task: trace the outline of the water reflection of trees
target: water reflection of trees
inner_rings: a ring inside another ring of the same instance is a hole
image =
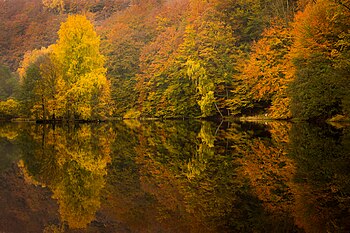
[[[304,228],[306,232],[349,232],[350,228],[350,174],[349,170],[350,164],[350,128],[338,129],[332,127],[328,125],[312,125],[306,124],[294,124],[290,132],[291,144],[290,156],[297,164],[298,168],[294,179],[295,183],[294,186],[296,194],[296,198],[294,206],[297,224]]]
[[[304,200],[315,200],[312,209],[316,212],[322,209],[317,204],[320,197],[314,196],[312,191],[308,196],[305,187],[310,185],[314,182],[308,179],[306,186],[299,182],[298,174],[304,170],[304,161],[297,158],[306,154],[318,154],[319,145],[332,138],[324,139],[321,134],[313,134],[313,140],[318,143],[303,149],[298,145],[300,140],[307,140],[310,144],[308,131],[295,124],[280,122],[270,122],[265,125],[248,123],[230,124],[224,123],[218,131],[217,124],[206,122],[196,122],[191,124],[178,122],[140,124],[136,133],[139,142],[134,142],[135,154],[133,158],[133,170],[138,172],[134,180],[138,185],[144,199],[149,200],[149,209],[158,209],[151,213],[146,210],[149,222],[155,221],[166,225],[173,221],[173,227],[185,229],[190,232],[240,231],[249,232],[258,232],[262,229],[272,232],[316,232],[320,230],[317,224],[314,225],[303,216],[311,211],[299,207],[304,205],[299,198],[305,196]],[[346,197],[350,195],[334,197],[334,192],[344,193],[349,186],[346,174],[346,161],[340,158],[337,162],[343,166],[343,173],[337,172],[338,182],[334,179],[329,194],[345,207],[348,203]],[[333,153],[343,154],[350,150],[346,148],[346,131],[337,136],[343,141],[337,141],[342,145],[337,149],[330,147]],[[316,213],[311,217],[327,223],[339,218],[336,213],[345,212],[345,208],[339,212],[334,211],[321,219]],[[304,172],[314,173],[315,168],[306,167]],[[337,230],[341,230],[344,222],[337,224]],[[327,169],[328,164],[320,164],[323,169]]]
[[[272,221],[275,217],[280,215],[282,211],[277,212],[279,204],[288,203],[283,209],[286,213],[291,201],[289,188],[285,188],[285,183],[290,181],[293,171],[289,171],[291,162],[286,157],[285,148],[286,140],[283,135],[276,135],[276,139],[271,139],[272,126],[268,129],[264,126],[256,125],[222,124],[219,129],[217,124],[209,122],[151,122],[140,126],[135,134],[138,138],[138,142],[132,142],[136,154],[113,168],[120,171],[120,164],[130,175],[129,170],[136,171],[133,175],[133,184],[140,188],[134,190],[134,198],[138,197],[148,201],[149,208],[143,209],[144,213],[138,213],[144,221],[154,223],[146,225],[158,226],[155,222],[162,226],[174,229],[180,229],[184,232],[223,232],[232,231],[251,232],[268,227],[281,230],[272,224],[281,224],[281,221]],[[248,174],[246,169],[261,166],[259,156],[264,156],[262,163],[266,163],[266,169],[255,173]],[[289,216],[287,223],[283,222],[285,229],[294,229],[293,219]],[[269,184],[255,178],[256,174],[270,177]],[[283,142],[283,148],[277,148],[278,140]],[[275,169],[274,174],[268,173],[271,166]],[[269,161],[269,156],[274,156],[274,161]],[[129,217],[136,214],[129,210]],[[126,202],[136,205],[134,200]],[[266,208],[269,204],[276,208]],[[129,168],[124,167],[127,161]],[[283,171],[279,172],[280,167],[283,167]],[[260,154],[254,153],[259,150]],[[269,213],[271,217],[266,217]],[[137,222],[142,226],[142,222]],[[275,201],[276,196],[279,200]],[[266,149],[260,152],[262,148]]]
[[[219,125],[213,122],[189,121],[154,121],[148,122],[127,121],[109,124],[54,127],[47,125],[32,125],[12,131],[8,128],[0,128],[0,136],[21,145],[23,152],[22,161],[18,163],[27,182],[47,186],[52,192],[59,205],[61,220],[72,228],[86,227],[98,215],[94,222],[101,221],[101,229],[106,232],[121,229],[131,232],[319,232],[347,232],[349,228],[350,185],[349,180],[350,129],[281,122],[269,122],[265,124],[225,122]],[[64,230],[64,226],[50,225],[47,230]]]
[[[11,124],[3,122],[0,122],[0,173],[4,170],[5,170],[12,165],[11,164],[20,156],[20,151],[16,145],[17,138],[21,130],[21,128],[19,124]]]
[[[26,174],[41,185],[49,187],[53,193],[53,198],[57,199],[62,222],[66,222],[70,228],[84,228],[93,220],[96,212],[100,206],[100,197],[102,188],[105,186],[105,176],[107,173],[107,166],[110,161],[110,140],[113,139],[114,132],[109,129],[107,125],[104,127],[95,127],[92,125],[81,125],[74,127],[52,127],[48,125],[34,125],[21,135],[21,142],[24,153],[23,158],[24,162],[22,168]]]
[[[300,230],[294,225],[294,218],[291,211],[293,205],[294,197],[293,191],[291,185],[295,171],[295,163],[287,155],[287,148],[289,139],[288,135],[290,124],[281,122],[270,122],[263,125],[255,125],[255,131],[253,123],[251,126],[253,130],[244,130],[244,137],[240,138],[240,143],[236,150],[241,156],[238,160],[241,165],[239,174],[247,179],[251,194],[257,198],[262,208],[261,213],[257,214],[255,224],[256,230],[263,229],[268,232],[299,232]]]
[[[181,192],[181,177],[183,166],[196,148],[195,142],[200,124],[196,123],[192,124],[187,122],[142,122],[142,124],[133,124],[127,121],[128,129],[119,124],[117,126],[117,138],[113,147],[115,155],[118,154],[113,160],[109,178],[113,181],[111,188],[113,194],[108,201],[110,205],[114,206],[114,213],[119,219],[127,224],[131,232],[155,232],[161,229],[172,229],[169,231],[188,232],[199,224],[186,210],[183,196]]]

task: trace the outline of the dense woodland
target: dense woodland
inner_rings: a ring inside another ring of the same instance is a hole
[[[165,118],[262,116],[279,119],[323,120],[330,119],[349,119],[350,112],[350,0],[147,0],[1,0],[0,8],[0,118],[25,118],[41,120],[99,120],[113,117],[136,118]]]

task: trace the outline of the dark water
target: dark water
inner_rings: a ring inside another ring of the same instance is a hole
[[[153,232],[318,232],[350,232],[350,127],[325,125],[295,124],[281,122],[253,123],[224,123],[176,121],[151,122],[125,121],[108,124],[89,124],[62,126],[11,123],[0,125],[0,232]]]

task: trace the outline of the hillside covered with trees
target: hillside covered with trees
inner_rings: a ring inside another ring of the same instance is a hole
[[[147,0],[1,0],[0,8],[0,118],[20,117],[41,120],[102,120],[114,117],[137,118],[150,118],[229,117],[262,115],[277,119],[326,120],[331,118],[350,119],[350,0]]]

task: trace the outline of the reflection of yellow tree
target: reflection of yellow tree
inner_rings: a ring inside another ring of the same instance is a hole
[[[184,232],[223,232],[232,230],[243,231],[251,228],[251,219],[246,220],[251,208],[249,203],[241,198],[244,188],[244,179],[237,176],[237,163],[230,152],[229,146],[226,146],[226,140],[215,135],[216,125],[211,122],[201,122],[200,126],[193,129],[176,127],[171,127],[167,124],[161,123],[156,127],[145,128],[140,137],[140,145],[136,148],[137,156],[136,161],[140,168],[140,179],[143,190],[155,197],[157,211],[161,222],[175,221],[177,229],[185,229]],[[217,135],[223,134],[218,129]],[[244,222],[243,227],[240,221]]]
[[[41,184],[49,187],[53,192],[53,197],[58,200],[61,217],[63,222],[67,222],[70,228],[85,228],[94,218],[95,213],[99,208],[101,191],[105,184],[105,176],[107,173],[107,165],[110,161],[110,141],[113,137],[114,133],[106,126],[98,128],[87,125],[83,125],[75,129],[69,129],[68,133],[64,128],[48,129],[45,125],[39,129],[32,130],[32,139],[39,145],[34,150],[32,155],[36,158],[35,166],[31,165],[33,162],[28,159],[28,170]]]
[[[186,175],[188,179],[191,179],[199,175],[204,171],[205,171],[208,161],[207,161],[210,157],[214,156],[214,146],[215,136],[213,135],[212,128],[210,123],[205,121],[206,122],[202,122],[202,126],[200,131],[198,135],[198,139],[199,137],[201,141],[198,147],[197,152],[190,160],[187,165],[187,171]]]
[[[104,171],[100,171],[94,174],[93,172],[85,170],[78,165],[80,164],[70,161],[65,167],[67,173],[62,182],[57,185],[53,191],[54,195],[53,197],[57,199],[60,207],[60,212],[62,220],[66,221],[71,228],[85,228],[94,218],[95,212],[100,208],[100,193],[101,189],[106,184],[103,175]]]
[[[18,135],[19,128],[18,125],[8,124],[1,124],[0,127],[0,138],[2,137],[7,139],[10,140],[14,140]]]
[[[54,198],[58,199],[62,219],[66,221],[71,228],[83,228],[94,219],[94,215],[101,205],[99,200],[101,189],[105,186],[105,181],[104,177],[107,173],[106,167],[110,160],[109,140],[103,137],[97,138],[92,135],[103,135],[98,132],[92,132],[91,127],[87,125],[82,125],[73,136],[66,141],[66,146],[58,150],[60,167],[65,173],[61,181],[53,188]],[[110,135],[103,134],[109,137]]]
[[[147,223],[148,232],[152,232],[153,226],[159,225],[166,229],[175,229],[180,232],[198,232],[198,228],[205,232],[205,222],[200,222],[197,214],[192,211],[188,211],[187,203],[184,199],[184,192],[183,188],[188,185],[188,180],[186,176],[187,159],[193,157],[197,150],[196,144],[198,133],[193,131],[189,130],[188,125],[177,122],[166,124],[162,122],[156,122],[148,127],[146,126],[141,129],[138,146],[135,148],[137,156],[134,160],[139,167],[140,177],[140,184],[142,191],[154,197],[151,205],[142,216],[142,222],[133,220],[139,225],[132,231],[139,232],[145,232],[139,228]]]

